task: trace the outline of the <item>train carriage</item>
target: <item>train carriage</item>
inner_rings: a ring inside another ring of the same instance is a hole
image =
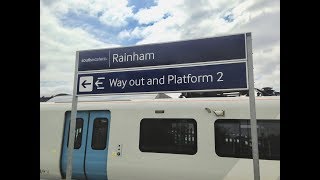
[[[73,155],[73,179],[140,180],[213,180],[242,180],[253,179],[253,167],[251,147],[249,97],[208,97],[206,98],[168,98],[160,99],[148,98],[144,99],[124,98],[101,100],[79,100],[76,122],[74,150]],[[63,179],[66,175],[68,140],[70,122],[71,102],[40,102],[40,178],[45,179]],[[267,96],[265,97],[256,97],[256,111],[258,134],[260,173],[261,180],[275,180],[280,179],[280,96]]]

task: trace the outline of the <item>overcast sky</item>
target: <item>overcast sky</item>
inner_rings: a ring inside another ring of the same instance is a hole
[[[40,0],[40,96],[49,96],[61,93],[72,94],[75,57],[75,51],[80,50],[104,48],[161,42],[175,41],[188,39],[201,38],[247,32],[252,32],[253,38],[253,53],[255,84],[255,88],[271,87],[280,92],[280,0],[60,0]]]

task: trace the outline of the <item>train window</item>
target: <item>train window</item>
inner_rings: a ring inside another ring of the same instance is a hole
[[[140,134],[139,147],[140,151],[145,152],[167,153],[178,154],[187,154],[192,155],[197,152],[197,122],[193,119],[142,119],[140,123]]]
[[[252,148],[251,137],[250,120],[220,119],[215,122],[215,149],[218,156],[224,157],[247,158],[252,158]],[[257,120],[258,136],[259,159],[274,160],[280,160],[280,120]]]
[[[76,121],[75,137],[74,142],[74,149],[79,149],[81,146],[82,139],[83,123],[83,119],[81,118],[77,118]],[[69,140],[70,126],[70,122],[69,124],[69,128],[67,142],[67,146],[68,148]]]
[[[97,150],[103,150],[106,148],[107,138],[108,118],[96,118],[94,121],[92,136],[92,141],[91,145],[92,149]]]

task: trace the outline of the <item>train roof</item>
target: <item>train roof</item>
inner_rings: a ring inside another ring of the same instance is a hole
[[[114,95],[94,96],[79,96],[78,98],[78,102],[88,102],[86,101],[95,102],[93,101],[99,102],[104,101],[102,102],[113,101],[126,101],[146,99],[161,99],[172,98],[171,96],[163,93],[159,93],[157,94],[134,94]],[[72,96],[70,95],[66,95],[64,96],[57,96],[50,99],[46,102],[72,102]]]
[[[168,101],[215,101],[217,100],[222,101],[247,100],[250,98],[247,96],[225,97],[207,97],[185,98],[176,98],[169,95],[171,94],[158,93],[160,94],[140,94],[120,95],[116,95],[94,96],[79,96],[78,98],[78,102],[103,102],[124,101],[139,101],[143,100]],[[71,95],[67,95],[65,96],[58,96],[51,99],[47,101],[49,103],[71,103],[72,101],[72,97]],[[256,96],[255,99],[258,100],[280,100],[280,96]],[[41,103],[45,103],[46,102],[41,102]]]

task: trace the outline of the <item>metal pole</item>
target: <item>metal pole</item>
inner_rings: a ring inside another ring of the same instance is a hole
[[[254,82],[253,64],[252,51],[252,37],[251,33],[246,33],[247,52],[248,64],[248,70],[249,90],[250,112],[250,116],[251,120],[250,119],[251,128],[252,148],[253,163],[254,173],[254,180],[260,180],[259,163],[258,139],[257,132],[256,110],[255,101]]]
[[[71,180],[72,176],[72,167],[73,157],[74,141],[75,127],[76,123],[77,105],[78,101],[77,90],[78,69],[79,52],[77,50],[76,55],[75,69],[74,78],[73,94],[72,103],[72,107],[70,123],[69,141],[68,148],[68,156],[66,174],[66,180]]]

